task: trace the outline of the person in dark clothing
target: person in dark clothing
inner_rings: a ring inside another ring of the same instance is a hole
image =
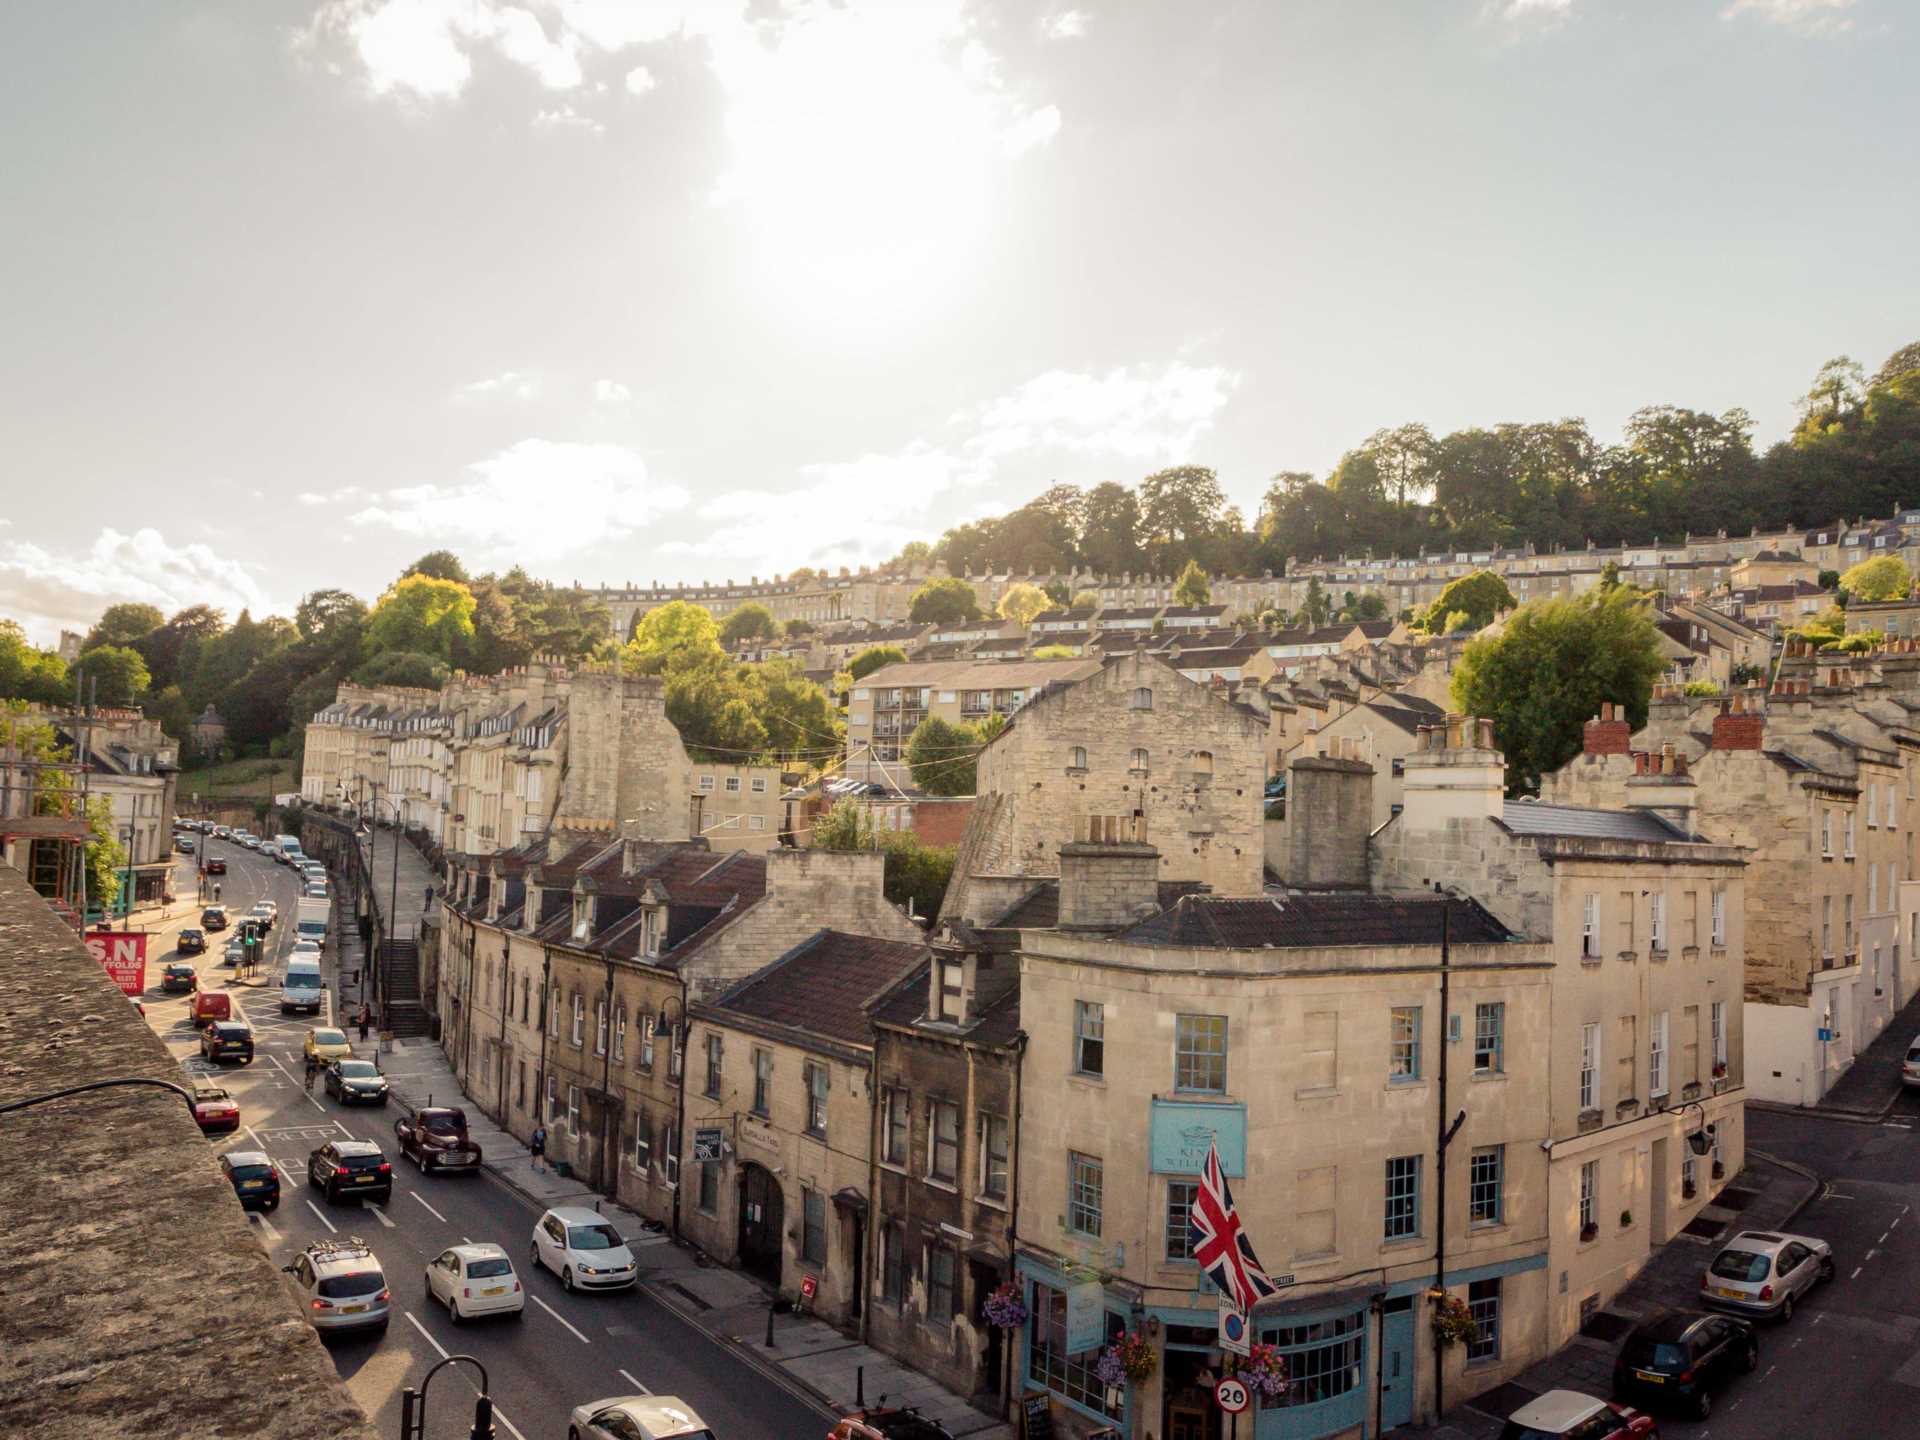
[[[544,1171],[544,1153],[548,1134],[543,1124],[536,1124],[529,1141],[532,1169],[536,1171]]]
[[[363,1002],[358,1012],[357,1019],[359,1039],[363,1042],[367,1040],[371,1021],[371,1011],[369,1005]]]

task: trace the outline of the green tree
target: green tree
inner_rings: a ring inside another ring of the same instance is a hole
[[[1850,568],[1839,578],[1839,587],[1854,600],[1872,602],[1905,598],[1912,589],[1913,580],[1904,563],[1893,556],[1881,556],[1858,563]]]
[[[407,567],[402,578],[413,575],[422,575],[463,585],[471,585],[471,578],[462,561],[450,551],[445,549],[436,549],[424,555]]]
[[[1195,560],[1189,559],[1177,579],[1172,592],[1174,603],[1184,606],[1205,606],[1211,602],[1211,590],[1208,576]]]
[[[1355,619],[1369,621],[1383,619],[1387,614],[1387,602],[1384,596],[1375,591],[1367,591],[1360,596],[1354,608]]]
[[[1623,705],[1634,728],[1644,725],[1652,687],[1666,667],[1645,600],[1628,590],[1533,602],[1517,610],[1498,635],[1470,640],[1451,683],[1455,706],[1466,715],[1491,719],[1506,756],[1509,794],[1535,792],[1542,775],[1557,768],[1581,750],[1584,725],[1605,701]]]
[[[1166,573],[1196,557],[1200,548],[1215,535],[1225,506],[1225,496],[1212,469],[1196,466],[1179,466],[1155,472],[1141,481],[1139,488],[1140,527],[1153,561]]]
[[[1101,604],[1100,595],[1092,589],[1083,589],[1072,594],[1070,602],[1070,608],[1076,610],[1098,610]]]
[[[1019,582],[1009,587],[1002,595],[995,610],[1000,618],[1015,621],[1025,628],[1035,617],[1049,609],[1052,603],[1049,598],[1039,587],[1027,582]]]
[[[869,809],[850,798],[840,800],[813,824],[811,840],[815,848],[838,851],[867,850],[877,848],[876,829]]]
[[[1816,584],[1822,589],[1832,591],[1840,588],[1841,580],[1840,572],[1832,569],[1824,569],[1818,572]]]
[[[1479,570],[1449,582],[1438,595],[1429,610],[1430,617],[1443,619],[1461,611],[1466,615],[1465,626],[1475,630],[1483,628],[1501,612],[1515,608],[1518,602],[1503,579],[1491,571]]]
[[[1110,481],[1101,483],[1088,492],[1084,508],[1079,550],[1083,565],[1098,574],[1112,576],[1139,571],[1144,563],[1141,541],[1141,511],[1138,497],[1123,485]]]
[[[0,701],[16,700],[49,705],[71,701],[73,693],[66,665],[55,652],[39,649],[29,644],[22,626],[9,619],[0,619]]]
[[[981,745],[978,733],[971,725],[950,723],[937,716],[929,716],[916,727],[909,741],[906,756],[916,786],[929,794],[947,796],[972,795],[976,786],[976,758]]]
[[[794,618],[785,622],[783,629],[784,636],[789,639],[794,639],[816,634],[816,627],[810,622],[804,619]]]
[[[105,646],[130,647],[163,625],[166,618],[161,610],[151,604],[127,602],[110,605],[82,642],[82,652]]]
[[[765,731],[772,753],[783,756],[815,755],[841,747],[845,733],[830,695],[790,659],[777,657],[744,669],[749,702]]]
[[[366,642],[371,652],[406,651],[431,655],[449,664],[474,634],[475,599],[468,585],[415,572],[401,579],[378,600],[367,621]]]
[[[853,656],[846,667],[853,681],[857,681],[887,665],[906,662],[908,656],[900,647],[889,644],[869,647]]]
[[[1075,657],[1076,653],[1071,646],[1056,643],[1039,646],[1031,654],[1030,658],[1037,660],[1070,659]]]
[[[226,628],[223,612],[213,607],[198,604],[179,611],[162,625],[133,643],[148,665],[154,690],[182,684],[193,672],[201,646],[218,637]]]
[[[360,665],[354,672],[356,682],[368,685],[437,689],[448,678],[450,671],[446,663],[437,656],[420,652],[402,651],[386,651],[377,654]],[[304,725],[306,717],[294,716],[295,720]]]
[[[709,610],[689,602],[676,600],[653,610],[641,618],[633,638],[624,649],[626,667],[638,674],[661,674],[674,667],[724,658],[717,624]]]
[[[850,799],[843,799],[813,823],[811,839],[813,847],[828,850],[881,850],[884,854],[883,890],[888,900],[929,921],[936,918],[953,870],[956,851],[951,847],[928,846],[912,831],[878,831],[867,808]]]
[[[910,602],[909,619],[916,624],[934,623],[941,624],[969,621],[979,618],[980,612],[975,591],[963,580],[955,575],[928,581],[916,590]]]
[[[1310,577],[1301,615],[1307,626],[1317,629],[1326,624],[1330,608],[1326,593],[1318,577]]]
[[[137,704],[147,693],[151,678],[145,662],[138,651],[129,646],[108,644],[98,646],[82,653],[75,667],[85,681],[87,697],[102,705],[120,706]]]
[[[773,638],[778,632],[775,619],[769,608],[757,602],[748,602],[731,611],[721,625],[719,635],[722,643],[730,648],[742,640]]]

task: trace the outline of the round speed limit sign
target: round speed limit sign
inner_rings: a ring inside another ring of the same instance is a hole
[[[1234,1378],[1228,1377],[1216,1381],[1215,1394],[1216,1402],[1224,1413],[1237,1414],[1246,1410],[1250,1403],[1250,1395],[1246,1385]]]

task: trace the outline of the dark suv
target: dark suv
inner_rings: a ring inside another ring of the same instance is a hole
[[[204,953],[207,947],[206,933],[201,929],[189,927],[182,930],[177,937],[176,952],[182,955]]]
[[[1752,1325],[1745,1320],[1696,1312],[1674,1312],[1645,1323],[1630,1333],[1615,1363],[1613,1387],[1615,1398],[1648,1405],[1668,1403],[1704,1420],[1711,1414],[1714,1392],[1728,1384],[1735,1374],[1754,1371],[1759,1361],[1758,1342]]]
[[[344,1139],[330,1142],[310,1153],[308,1183],[313,1188],[322,1190],[330,1204],[349,1196],[387,1203],[392,1193],[392,1168],[377,1145],[371,1142]]]
[[[254,1037],[250,1026],[243,1021],[214,1021],[202,1031],[201,1048],[204,1059],[215,1062],[232,1059],[251,1065],[254,1059]]]

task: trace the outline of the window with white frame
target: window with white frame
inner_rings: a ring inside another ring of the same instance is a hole
[[[1583,1238],[1587,1233],[1597,1229],[1597,1183],[1598,1161],[1588,1161],[1581,1165],[1579,1175],[1579,1220]]]
[[[1385,1163],[1385,1211],[1383,1235],[1386,1241],[1414,1238],[1420,1234],[1420,1183],[1422,1157],[1416,1154],[1389,1158]]]
[[[1579,1107],[1583,1110],[1597,1109],[1597,1077],[1601,1056],[1601,1026],[1596,1022],[1584,1024],[1582,1028],[1581,1062],[1579,1074]]]
[[[1856,828],[1856,819],[1854,811],[1850,809],[1844,814],[1844,858],[1853,859],[1856,855],[1856,844],[1855,840]]]
[[[1879,800],[1877,783],[1870,782],[1867,787],[1865,808],[1867,829],[1878,829],[1878,804]]]
[[[570,1083],[567,1088],[567,1104],[566,1125],[569,1133],[577,1136],[579,1132],[579,1086]]]
[[[613,1042],[613,1060],[617,1063],[624,1063],[626,1051],[626,1039],[628,1019],[626,1007],[623,1002],[616,1007]]]
[[[595,1027],[594,1054],[598,1056],[606,1056],[609,1037],[609,1016],[606,1002],[603,998],[596,1001],[595,1010]]]
[[[1585,958],[1598,958],[1601,952],[1599,905],[1600,897],[1596,892],[1587,892],[1583,898],[1581,955]]]
[[[584,1043],[585,1008],[583,997],[576,991],[571,998],[571,1019],[570,1042],[574,1048],[581,1048]]]
[[[764,831],[765,827],[765,817],[758,815],[751,815],[748,819],[749,829],[753,831]]]
[[[979,1193],[982,1197],[999,1201],[1007,1200],[1009,1187],[1010,1129],[1007,1117],[983,1111],[978,1115],[979,1179]]]
[[[773,1052],[756,1047],[753,1054],[754,1062],[754,1091],[751,1109],[754,1114],[764,1117],[770,1116],[770,1101],[774,1064]]]
[[[1070,749],[1069,760],[1069,769],[1084,770],[1088,768],[1088,752],[1084,746],[1075,746]]]
[[[1824,808],[1822,814],[1822,858],[1832,858],[1834,854],[1833,841],[1833,812],[1831,808]]]
[[[1226,1088],[1228,1035],[1228,1022],[1225,1016],[1181,1014],[1176,1017],[1176,1062],[1175,1089],[1223,1094]]]
[[[1666,909],[1666,898],[1663,892],[1655,891],[1650,898],[1650,948],[1655,951],[1663,951],[1667,949]]]
[[[1094,1238],[1100,1238],[1102,1228],[1104,1179],[1102,1161],[1097,1157],[1070,1151],[1068,1155],[1069,1189],[1066,1221],[1069,1232]]]
[[[928,1177],[946,1184],[953,1184],[957,1178],[960,1143],[960,1108],[955,1102],[935,1100],[929,1103]]]
[[[1074,1017],[1074,1068],[1077,1073],[1094,1076],[1104,1076],[1104,1005],[1098,1002],[1076,1001]]]
[[[1481,1075],[1498,1073],[1503,1070],[1504,1031],[1504,1002],[1478,1003],[1475,1009],[1474,1052],[1473,1057],[1474,1072]]]
[[[1421,1040],[1422,1006],[1397,1006],[1390,1009],[1390,1037],[1389,1080],[1394,1081],[1417,1081],[1421,1074]]]
[[[806,1133],[815,1138],[824,1139],[827,1133],[828,1107],[830,1092],[830,1068],[821,1062],[807,1062],[803,1070],[806,1089]]]
[[[642,1014],[640,1023],[641,1039],[639,1062],[641,1068],[649,1071],[653,1068],[655,1053],[655,1017],[651,1012]]]
[[[741,788],[740,777],[731,775],[726,777],[725,784],[725,793],[732,794],[739,794]]]
[[[907,1165],[910,1130],[910,1100],[909,1091],[896,1087],[886,1090],[883,1109],[882,1159],[885,1164],[903,1167]]]
[[[1850,892],[1842,896],[1843,918],[1843,954],[1851,956],[1855,951],[1854,928],[1854,897]]]
[[[1826,895],[1821,897],[1821,953],[1823,958],[1829,959],[1833,958],[1832,937],[1832,895]]]
[[[698,788],[701,793],[712,793],[715,787],[714,778],[710,773],[699,776]]]
[[[752,777],[750,789],[752,794],[767,794],[768,784],[766,777]]]
[[[1153,709],[1153,690],[1149,687],[1138,687],[1133,690],[1130,701],[1130,709],[1136,710],[1149,711]]]
[[[1724,948],[1726,941],[1726,891],[1716,889],[1711,894],[1711,945],[1716,948]]]
[[[1663,1011],[1654,1014],[1649,1030],[1649,1095],[1656,1098],[1669,1094],[1668,1071],[1668,1039],[1669,1017],[1668,1012]]]
[[[1471,1154],[1469,1172],[1469,1225],[1491,1225],[1500,1223],[1503,1212],[1504,1145],[1476,1148]]]
[[[1711,1062],[1716,1079],[1723,1076],[1727,1065],[1727,1040],[1725,1020],[1725,1001],[1715,1001],[1711,1004],[1710,1023]]]
[[[721,1093],[724,1061],[723,1054],[723,1036],[717,1032],[709,1032],[705,1038],[705,1054],[706,1066],[704,1094],[710,1098],[718,1098]]]
[[[556,984],[552,988],[549,995],[547,1013],[549,1034],[555,1037],[559,1035],[560,1016],[562,1005],[562,989]]]
[[[1131,751],[1130,760],[1130,769],[1135,772],[1146,773],[1150,768],[1150,758],[1148,749],[1136,747]]]
[[[643,1107],[636,1112],[635,1123],[633,1161],[635,1168],[645,1176],[650,1169],[653,1153],[653,1133],[650,1115]]]

